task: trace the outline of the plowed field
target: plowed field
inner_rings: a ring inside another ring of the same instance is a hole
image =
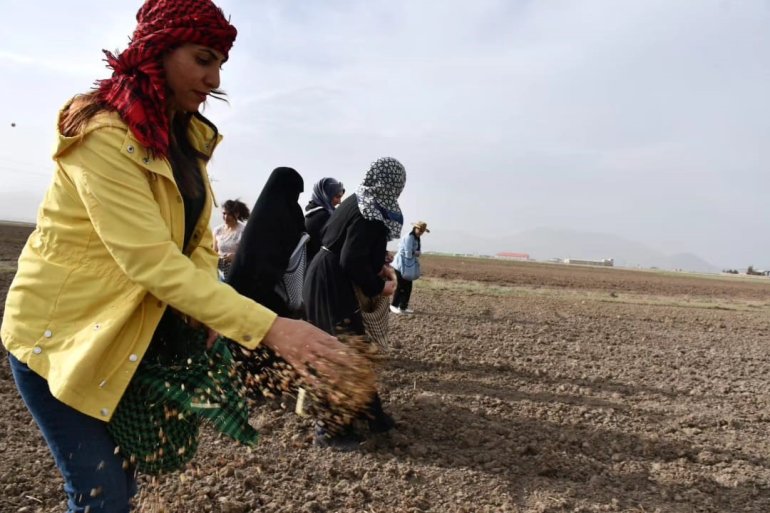
[[[398,422],[396,431],[368,439],[355,453],[338,453],[312,445],[312,424],[277,405],[264,405],[253,411],[253,422],[261,431],[260,446],[250,451],[207,430],[195,461],[187,471],[153,480],[143,478],[136,509],[141,512],[556,512],[765,513],[770,511],[770,340],[770,279],[708,276],[424,256],[425,277],[414,284],[413,315],[391,315],[394,347],[381,377],[383,401]],[[38,431],[19,398],[4,359],[0,363],[0,512],[64,512],[62,481]],[[0,229],[0,299],[4,298],[25,229]]]

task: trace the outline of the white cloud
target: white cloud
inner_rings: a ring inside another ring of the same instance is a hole
[[[662,0],[509,1],[505,0],[408,2],[391,0],[306,2],[223,0],[220,4],[239,29],[239,35],[222,77],[231,105],[211,104],[206,112],[226,137],[211,166],[220,200],[235,195],[253,202],[272,167],[293,164],[305,177],[307,190],[320,176],[337,175],[352,191],[369,163],[380,155],[394,155],[407,165],[409,178],[402,202],[408,218],[427,218],[432,227],[509,233],[545,224],[618,233],[674,251],[694,251],[718,264],[738,265],[749,259],[758,265],[770,252],[770,242],[742,242],[731,235],[735,225],[762,232],[770,155],[764,148],[769,135],[770,3],[745,0],[681,2]],[[9,116],[25,120],[39,131],[14,135],[16,143],[37,164],[41,138],[47,141],[55,110],[66,98],[106,74],[99,49],[124,47],[139,3],[99,4],[77,0],[74,4],[13,2],[4,14],[12,20],[0,59],[0,95],[15,99],[0,119],[1,131]]]

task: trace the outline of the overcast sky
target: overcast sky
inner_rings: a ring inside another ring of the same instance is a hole
[[[770,261],[769,207],[770,175],[770,0],[435,0],[297,1],[223,0],[218,2],[240,32],[221,77],[229,97],[229,105],[212,103],[205,111],[226,137],[210,166],[218,201],[238,197],[252,205],[272,167],[292,165],[304,176],[307,191],[322,176],[336,176],[351,193],[374,158],[394,156],[406,166],[408,179],[401,203],[407,221],[427,220],[432,230],[463,231],[498,237],[542,226],[618,234],[669,253],[690,251],[718,265],[737,266]],[[57,109],[73,94],[87,90],[95,79],[107,76],[100,49],[123,50],[134,27],[139,1],[0,1],[4,21],[0,29],[0,218],[31,220],[51,175],[50,152]]]

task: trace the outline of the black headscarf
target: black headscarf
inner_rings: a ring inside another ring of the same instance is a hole
[[[304,219],[302,210],[298,203],[299,196],[305,186],[302,177],[296,170],[286,167],[278,167],[272,172],[253,208],[245,228],[228,277],[227,282],[241,294],[254,300],[281,315],[286,316],[290,314],[284,302],[274,290],[275,286],[287,268],[290,257],[304,231]]]

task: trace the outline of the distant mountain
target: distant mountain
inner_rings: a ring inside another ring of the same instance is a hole
[[[455,231],[443,231],[438,229],[425,236],[423,246],[426,251],[468,254],[491,255],[504,251],[528,253],[532,259],[543,260],[555,258],[570,258],[598,260],[611,257],[617,266],[670,269],[679,269],[697,272],[721,272],[720,268],[690,253],[668,255],[644,245],[613,234],[589,232],[550,228],[537,228],[512,235],[497,237],[487,237]]]
[[[682,253],[673,255],[669,257],[670,262],[675,265],[671,268],[702,272],[721,272],[722,269],[715,266],[695,255],[690,253]]]

